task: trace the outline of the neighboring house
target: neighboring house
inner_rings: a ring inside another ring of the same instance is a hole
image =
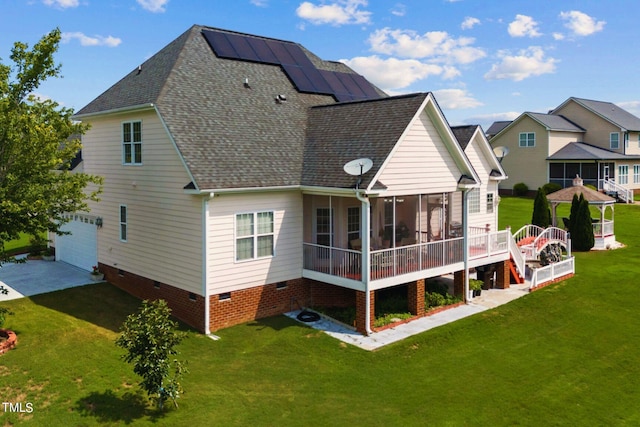
[[[499,186],[503,190],[511,190],[516,183],[524,182],[532,191],[549,182],[557,183],[565,187],[571,186],[572,181],[578,174],[584,181],[585,185],[589,184],[609,192],[615,192],[623,199],[632,198],[632,191],[640,189],[640,119],[612,103],[571,97],[548,114],[526,112],[500,130],[490,140],[491,146],[506,146],[510,152],[501,162],[510,177]],[[493,124],[492,128],[499,129],[503,124]]]
[[[104,190],[99,203],[91,203],[91,214],[74,213],[68,226],[75,232],[56,241],[56,245],[74,243],[81,258],[63,259],[87,269],[97,264],[108,281],[140,298],[166,298],[176,317],[205,332],[307,306],[355,306],[357,329],[368,334],[371,329],[378,290],[403,285],[407,290],[410,312],[424,314],[425,278],[454,273],[455,292],[466,297],[468,269],[489,264],[497,268],[497,287],[509,287],[509,232],[497,232],[495,182],[506,177],[478,126],[459,145],[431,92],[389,97],[343,64],[321,60],[298,44],[195,25],[82,109],[74,117],[92,126],[83,138],[83,171],[104,177]],[[367,158],[373,165],[360,176],[349,175],[343,168],[347,162]],[[481,228],[490,223],[490,232],[470,234],[468,224]],[[468,217],[466,206],[479,203],[479,210]]]

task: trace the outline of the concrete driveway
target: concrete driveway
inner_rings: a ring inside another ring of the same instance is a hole
[[[92,283],[89,272],[63,262],[56,261],[56,262],[37,260],[29,260],[25,263],[19,264],[10,263],[4,264],[0,268],[0,284],[10,291],[7,295],[0,293],[0,301],[16,299]]]

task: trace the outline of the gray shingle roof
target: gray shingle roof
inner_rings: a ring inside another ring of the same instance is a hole
[[[640,156],[630,156],[621,154],[588,144],[579,142],[571,142],[552,155],[548,157],[548,160],[620,160],[640,158]]]
[[[382,165],[420,107],[427,97],[427,92],[373,100],[314,107],[310,109],[304,157],[304,168],[302,178],[302,185],[347,188],[354,188],[357,178],[344,173],[343,166],[349,161],[360,158],[370,158],[373,162],[373,168],[363,175],[362,188],[367,187]]]
[[[600,101],[571,97],[555,110],[558,110],[568,102],[572,100],[601,116],[618,126],[629,131],[640,131],[640,118],[639,118],[616,105],[610,102]]]
[[[466,148],[479,125],[465,125],[463,126],[455,126],[451,127],[451,131],[452,130],[459,144],[463,150]]]
[[[195,181],[199,190],[229,188],[266,187],[300,185],[308,114],[310,106],[336,103],[332,96],[298,93],[280,66],[217,58],[200,32],[210,27],[194,26],[141,65],[141,71],[134,70],[77,113],[80,117],[139,105],[152,104],[156,107]],[[346,65],[336,62],[324,61],[302,48],[317,68],[354,73]],[[278,103],[274,100],[278,94],[286,95],[286,102]],[[245,79],[249,80],[249,87],[244,86]]]
[[[490,137],[491,137],[497,134],[506,127],[513,122],[511,121],[497,121],[493,123],[492,123],[488,129],[487,128],[486,134]]]
[[[557,131],[580,132],[586,132],[583,128],[572,122],[563,116],[559,115],[546,114],[540,113],[528,112],[524,114],[526,114],[542,124],[549,130]]]

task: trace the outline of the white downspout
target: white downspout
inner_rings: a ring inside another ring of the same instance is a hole
[[[365,291],[365,330],[367,335],[371,335],[373,332],[370,327],[371,316],[370,295],[369,285],[370,279],[370,268],[369,264],[370,260],[370,235],[369,231],[370,227],[370,202],[367,196],[356,189],[355,195],[362,204],[361,211],[361,221],[362,225],[361,230],[361,259],[362,263],[361,268],[362,283],[364,284]]]
[[[210,302],[208,288],[208,278],[207,265],[208,253],[207,248],[209,228],[209,201],[212,200],[215,195],[212,191],[208,196],[203,198],[203,217],[202,221],[203,227],[203,244],[202,251],[203,255],[202,266],[202,292],[205,300],[204,325],[204,331],[206,335],[211,335],[210,324]]]
[[[466,304],[469,304],[470,300],[469,295],[469,243],[468,235],[469,233],[468,226],[468,196],[471,190],[466,188],[465,187],[463,194],[463,241],[464,253],[463,257],[464,269],[465,274],[464,277],[463,293]]]

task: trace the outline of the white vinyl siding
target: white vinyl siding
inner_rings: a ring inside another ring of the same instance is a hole
[[[203,247],[203,202],[201,197],[185,194],[183,187],[191,180],[163,125],[153,110],[135,113],[136,120],[144,123],[144,167],[131,167],[122,164],[122,146],[121,142],[123,117],[117,115],[87,120],[91,127],[83,137],[83,160],[86,172],[104,177],[104,191],[100,196],[101,202],[90,202],[91,214],[103,218],[103,226],[98,232],[98,260],[103,263],[163,283],[201,295],[203,283],[202,275]],[[120,241],[120,205],[127,205],[127,243]]]
[[[487,141],[483,141],[483,135],[477,134],[473,140],[469,143],[465,149],[465,153],[469,159],[473,167],[480,177],[479,200],[482,206],[479,206],[479,212],[469,215],[469,226],[479,229],[488,227],[493,231],[497,230],[497,210],[495,202],[497,197],[498,186],[498,182],[490,178],[491,171],[496,167],[491,161],[492,155],[491,148]]]
[[[134,121],[132,122],[126,122],[122,123],[122,163],[126,165],[142,165],[142,121]]]
[[[420,194],[456,191],[458,181],[462,173],[448,149],[434,126],[430,117],[423,111],[394,150],[390,159],[379,176],[378,180],[387,186],[386,196],[395,195]]]
[[[236,261],[248,260],[272,256],[274,256],[274,229],[273,224],[274,212],[254,212],[248,213],[236,214]]]
[[[533,132],[523,132],[519,134],[519,147],[535,147],[535,133]]]
[[[297,191],[286,192],[233,194],[223,194],[208,201],[207,258],[207,285],[211,295],[295,279],[302,277],[302,236],[303,222],[302,195]],[[273,235],[274,247],[276,256],[258,257],[248,262],[237,262],[235,253],[236,237],[236,215],[243,213],[269,212],[273,213]]]

